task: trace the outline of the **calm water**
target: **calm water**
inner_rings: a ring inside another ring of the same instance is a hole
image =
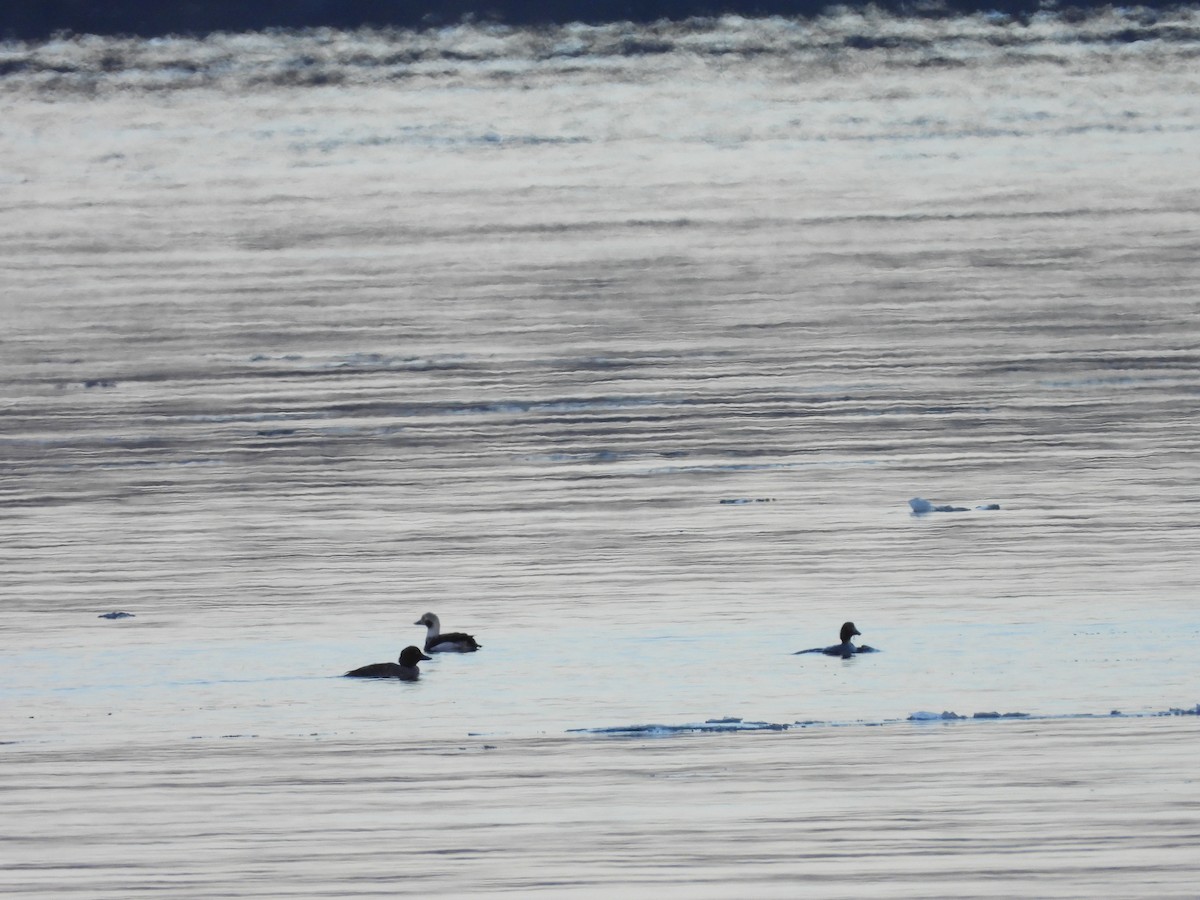
[[[512,894],[832,897],[1195,896],[1200,802],[1194,759],[1197,736],[1200,197],[1195,15],[1157,24],[1116,17],[1021,26],[980,18],[933,23],[845,16],[806,24],[734,20],[678,27],[287,35],[0,45],[0,466],[2,889],[20,897],[319,897]],[[431,660],[416,685],[336,677],[420,641],[425,610],[482,641],[480,654]],[[882,652],[846,661],[793,653],[832,642],[847,618]],[[914,496],[965,510],[913,516]]]

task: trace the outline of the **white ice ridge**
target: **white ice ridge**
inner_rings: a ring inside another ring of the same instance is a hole
[[[580,733],[600,735],[664,735],[701,732],[770,731],[783,731],[789,729],[792,725],[766,722],[747,722],[740,718],[729,717],[709,719],[701,723],[692,723],[676,725],[658,724],[640,724],[620,726],[569,729],[567,733]]]
[[[968,507],[955,506],[950,504],[936,505],[930,501],[916,496],[908,501],[913,514],[920,515],[932,512],[958,512],[971,511]],[[975,506],[974,509],[983,511],[998,510],[1001,506],[997,503],[989,503]]]
[[[846,727],[853,726],[870,727],[899,725],[906,722],[913,723],[990,721],[998,720],[1041,721],[1072,719],[1143,718],[1158,717],[1200,716],[1200,703],[1190,708],[1172,707],[1164,711],[1125,713],[1115,709],[1106,714],[1090,713],[1046,714],[987,711],[966,715],[950,711],[937,712],[923,711],[914,712],[904,719],[895,718],[851,720],[800,720],[790,723],[776,723],[761,721],[748,721],[734,717],[716,718],[694,723],[674,724],[642,724],[568,729],[566,733],[616,737],[663,736],[691,733],[725,733],[755,731],[772,731],[776,732],[824,727]]]

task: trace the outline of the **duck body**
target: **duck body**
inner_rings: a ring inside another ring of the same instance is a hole
[[[459,653],[474,652],[482,647],[473,636],[465,633],[457,632],[440,633],[440,621],[434,613],[426,613],[413,624],[427,627],[427,634],[424,646],[425,653],[444,652],[455,652]]]
[[[344,677],[393,678],[406,681],[416,681],[419,677],[418,661],[432,659],[415,646],[408,646],[400,655],[398,663],[378,663],[365,666],[346,672]]]
[[[874,648],[864,645],[857,646],[852,643],[852,636],[861,636],[861,632],[856,627],[853,622],[847,622],[842,625],[839,637],[841,643],[822,648],[813,648],[797,652],[795,655],[807,653],[821,653],[826,655],[844,658],[849,658],[859,653],[870,652],[875,652]]]

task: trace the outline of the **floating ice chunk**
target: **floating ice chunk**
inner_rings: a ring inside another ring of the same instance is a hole
[[[926,499],[917,497],[909,500],[909,504],[914,515],[920,515],[932,512],[956,512],[967,511],[966,507],[956,507],[949,505],[936,505]]]
[[[114,620],[135,617],[135,614],[123,611],[113,611],[104,614],[100,614],[98,618]]]

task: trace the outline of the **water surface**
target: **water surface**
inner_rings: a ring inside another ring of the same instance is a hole
[[[204,42],[88,40],[4,46],[0,136],[2,560],[4,888],[28,896],[317,896],[670,893],[679,896],[1187,896],[1194,895],[1196,686],[1198,161],[1193,17],[1184,13],[1125,43],[1117,13],[1080,23],[832,18],[811,23],[739,20],[675,27],[218,36]],[[341,680],[347,668],[395,658],[427,609],[480,638],[483,652],[429,661],[418,684]],[[793,652],[832,643],[847,618],[882,652],[845,661]],[[914,496],[964,510],[913,516]]]

